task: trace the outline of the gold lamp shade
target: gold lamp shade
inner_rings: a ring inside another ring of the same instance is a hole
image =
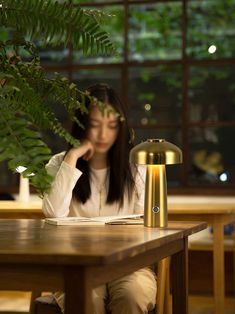
[[[130,161],[137,164],[148,165],[165,164],[163,165],[171,164],[175,164],[182,163],[182,153],[180,149],[175,145],[162,139],[147,139],[146,141],[139,144],[134,147],[131,151],[130,157]]]
[[[130,151],[130,162],[133,163],[143,165],[147,165],[145,189],[145,196],[144,219],[144,225],[148,227],[166,227],[168,222],[167,207],[167,187],[166,180],[165,165],[182,163],[182,151],[175,145],[162,139],[148,139],[148,140],[137,145]]]

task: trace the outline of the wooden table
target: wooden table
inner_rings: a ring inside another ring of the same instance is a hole
[[[87,226],[55,226],[47,224],[42,220],[19,219],[2,219],[0,223],[0,290],[32,290],[47,291],[64,290],[66,294],[65,314],[87,314],[93,313],[92,309],[91,294],[92,288],[127,274],[145,266],[150,265],[168,256],[172,257],[172,280],[173,314],[184,314],[188,313],[187,304],[188,289],[187,246],[188,236],[206,228],[207,223],[185,222],[171,222],[166,229],[149,228],[139,225],[125,226],[121,225]]]
[[[10,201],[0,201],[0,218],[9,219],[17,219],[21,218],[36,219],[40,219],[44,218],[44,216],[42,212],[42,202],[40,199],[38,200],[28,202]]]
[[[213,227],[213,281],[214,292],[215,314],[224,314],[225,306],[225,279],[224,256],[224,234],[223,229],[225,224],[231,223],[235,221],[235,197],[231,197],[187,196],[170,196],[168,199],[168,207],[169,219],[174,221],[178,220],[197,221],[205,221]]]
[[[215,311],[216,314],[224,314],[225,294],[225,282],[224,259],[224,239],[223,228],[225,224],[235,221],[235,197],[196,196],[168,196],[168,202],[169,220],[180,220],[205,221],[213,226],[214,231],[213,235],[214,239],[213,244],[213,255],[214,289]],[[40,201],[25,203],[20,203],[16,201],[0,201],[0,218],[43,218]]]

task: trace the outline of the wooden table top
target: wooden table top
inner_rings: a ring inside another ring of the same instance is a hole
[[[100,226],[56,226],[48,224],[43,220],[19,219],[0,219],[0,263],[10,263],[37,264],[40,260],[40,264],[64,264],[91,265],[95,264],[102,265],[107,264],[124,259],[129,257],[133,257],[148,250],[155,249],[169,242],[181,239],[206,228],[207,224],[203,222],[170,222],[168,227],[163,229],[157,228],[148,228],[141,225],[134,225],[128,226],[118,225],[112,226],[108,225]]]

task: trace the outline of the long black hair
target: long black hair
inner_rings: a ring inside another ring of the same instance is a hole
[[[129,161],[129,153],[133,145],[132,140],[132,136],[127,119],[127,109],[114,90],[106,84],[95,84],[88,88],[89,95],[95,98],[100,102],[111,105],[118,114],[120,118],[119,121],[119,129],[116,141],[110,149],[108,153],[109,177],[109,186],[106,203],[110,204],[116,202],[118,202],[122,207],[124,195],[126,191],[130,201],[134,188],[135,188],[134,175],[135,168],[131,169]],[[84,204],[89,199],[91,194],[90,180],[90,171],[88,162],[81,158],[78,158],[76,166],[77,168],[82,171],[82,175],[78,180],[73,190],[73,197]],[[89,115],[86,113],[81,113],[81,111],[76,111],[76,117],[82,124],[84,128],[79,127],[77,123],[74,123],[72,127],[72,136],[78,139],[82,140],[86,138],[88,127],[89,129]],[[91,104],[91,97],[87,97],[86,102],[86,106],[89,112]]]

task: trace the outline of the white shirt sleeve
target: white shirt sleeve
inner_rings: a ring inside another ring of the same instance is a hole
[[[50,191],[44,195],[43,202],[43,212],[46,217],[64,217],[69,215],[69,209],[72,197],[72,192],[75,185],[77,181],[82,174],[82,172],[76,168],[72,167],[63,161],[64,155],[66,153],[61,153],[52,157],[48,164],[46,166],[47,171],[50,175],[54,177],[54,180],[51,187]]]

